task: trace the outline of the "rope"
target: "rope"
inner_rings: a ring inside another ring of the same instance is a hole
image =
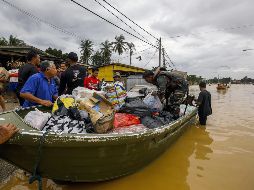
[[[188,105],[187,99],[189,95],[189,86],[188,84],[187,97],[185,103],[186,106],[184,112],[184,116],[186,113],[186,112]]]
[[[38,181],[38,190],[42,190],[42,178],[38,171],[38,168],[40,163],[42,151],[42,147],[45,141],[45,137],[48,132],[47,130],[40,138],[39,145],[38,149],[37,156],[35,164],[33,173],[31,177],[29,179],[29,184],[31,184],[35,181]]]

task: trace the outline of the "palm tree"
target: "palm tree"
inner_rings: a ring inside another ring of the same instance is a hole
[[[88,64],[88,62],[93,52],[93,42],[90,40],[83,40],[85,41],[81,41],[81,61],[84,63]]]
[[[105,42],[101,43],[101,52],[104,64],[110,64],[111,60],[112,50],[112,43],[110,43],[107,39]]]
[[[130,58],[130,66],[132,62],[131,61],[131,57],[133,54],[133,50],[137,50],[135,48],[135,46],[132,42],[130,43],[127,42],[128,50],[129,48]]]
[[[122,34],[120,36],[116,36],[115,39],[117,41],[113,42],[112,42],[114,46],[113,45],[113,50],[114,52],[118,52],[119,56],[120,55],[125,51],[126,51],[127,47],[126,49],[126,42],[124,42],[125,38]]]
[[[1,39],[0,37],[0,46],[8,46],[8,42],[6,38],[2,37]]]
[[[11,46],[25,46],[26,45],[24,41],[19,39],[18,38],[13,36],[14,35],[10,35],[9,40],[9,41],[8,45]]]

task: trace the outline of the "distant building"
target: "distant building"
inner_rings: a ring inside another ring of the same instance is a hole
[[[62,59],[49,54],[43,51],[32,46],[0,46],[0,64],[1,62],[2,66],[7,67],[7,63],[19,62],[26,62],[26,57],[27,53],[31,50],[34,50],[38,52],[41,58],[41,60],[50,60],[55,62],[58,63],[62,61]]]
[[[140,74],[141,74],[146,71],[145,70],[145,69],[137,67],[124,64],[116,63],[112,63],[107,65],[103,65],[97,68],[99,68],[99,73],[98,77],[101,81],[104,77],[104,80],[108,82],[112,82],[113,81],[113,77],[116,72],[119,72],[123,78],[125,78],[131,75]],[[90,69],[89,67],[88,72],[91,73],[91,68]]]

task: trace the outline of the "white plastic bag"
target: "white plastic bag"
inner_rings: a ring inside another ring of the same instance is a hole
[[[149,93],[144,99],[143,101],[149,108],[154,110],[155,111],[162,111],[163,107],[163,106],[158,96],[157,95],[155,96],[152,95],[152,93]]]
[[[78,99],[87,98],[88,98],[88,99],[92,97],[94,92],[98,93],[99,94],[104,96],[105,94],[105,92],[103,91],[99,91],[91,90],[87,88],[82,87],[78,87],[74,89],[72,93],[73,96]]]
[[[45,125],[50,117],[51,117],[51,114],[50,113],[46,113],[42,112],[37,109],[34,110],[36,111],[31,111],[25,116],[24,121],[31,126],[36,129],[41,130],[42,130]]]

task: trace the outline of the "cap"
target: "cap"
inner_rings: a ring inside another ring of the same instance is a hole
[[[118,72],[116,72],[114,76],[113,77],[113,78],[117,77],[121,77],[121,74]]]
[[[70,52],[67,57],[69,59],[73,61],[78,61],[78,57],[76,53],[72,52]]]

